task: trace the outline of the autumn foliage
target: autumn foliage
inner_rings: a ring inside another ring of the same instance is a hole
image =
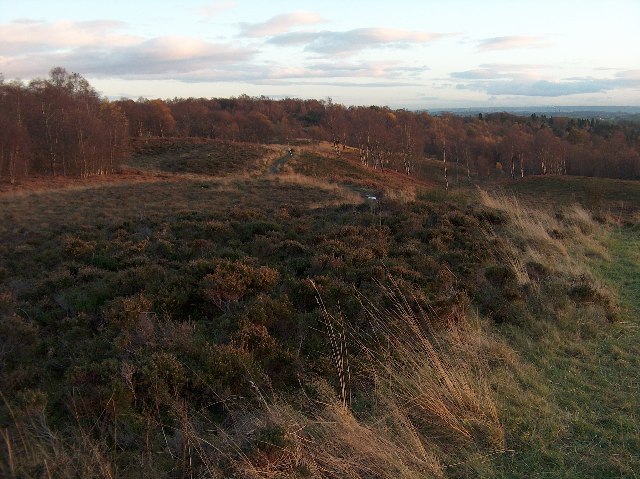
[[[452,179],[458,182],[503,177],[520,178],[531,175],[579,175],[633,179],[640,178],[640,125],[632,121],[614,121],[592,118],[548,117],[544,115],[518,116],[505,113],[497,113],[481,116],[436,115],[378,106],[358,106],[346,107],[328,100],[273,99],[243,95],[235,98],[176,98],[172,100],[122,100],[116,103],[129,119],[129,135],[136,137],[155,137],[159,136],[212,138],[227,141],[292,144],[322,140],[332,142],[338,156],[347,148],[357,149],[362,165],[381,170],[390,169],[416,175],[420,162],[426,157],[447,160],[451,166]]]
[[[76,73],[69,73],[61,68],[54,68],[48,79],[36,79],[25,85],[20,82],[0,82],[0,177],[8,178],[13,184],[18,178],[39,175],[89,176],[112,173],[128,153],[127,119],[117,104],[100,98],[98,94],[82,76]]]
[[[0,176],[14,182],[17,178],[38,175],[88,176],[111,173],[127,155],[130,138],[169,137],[193,137],[235,142],[294,144],[300,142],[331,141],[338,157],[347,148],[357,149],[362,165],[381,170],[389,169],[420,176],[420,162],[429,157],[442,160],[454,184],[503,177],[514,179],[530,175],[575,175],[635,179],[640,178],[640,127],[637,122],[565,117],[519,116],[503,113],[475,116],[438,115],[377,106],[346,106],[327,100],[285,98],[281,100],[243,95],[233,98],[175,98],[171,100],[149,99],[109,101],[101,98],[83,77],[58,67],[52,70],[48,79],[36,79],[27,84],[0,81]]]

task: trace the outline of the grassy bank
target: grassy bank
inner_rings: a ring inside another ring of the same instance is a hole
[[[501,456],[496,462],[497,477],[542,477],[593,478],[636,477],[640,470],[640,421],[637,413],[640,409],[640,386],[637,372],[640,367],[640,324],[639,320],[640,246],[637,224],[618,224],[620,216],[609,217],[612,222],[601,225],[603,211],[610,211],[620,201],[616,195],[606,196],[591,212],[574,207],[558,206],[556,188],[538,191],[538,201],[555,202],[555,213],[553,217],[545,211],[505,208],[505,204],[515,204],[517,198],[501,198],[499,210],[508,210],[515,224],[520,223],[521,233],[510,238],[522,240],[527,229],[543,242],[536,247],[526,246],[524,254],[539,258],[545,270],[565,274],[572,270],[574,274],[567,299],[552,290],[539,289],[539,304],[526,308],[529,318],[517,327],[502,325],[499,330],[527,366],[515,376],[496,376],[496,385],[509,446],[512,452]],[[557,221],[558,215],[573,228],[573,232],[565,231]],[[545,244],[552,247],[543,255],[539,247]],[[544,314],[532,314],[532,309],[545,308]],[[577,180],[574,189],[583,187],[583,180]],[[638,208],[632,200],[627,207]],[[604,184],[602,190],[612,186]]]

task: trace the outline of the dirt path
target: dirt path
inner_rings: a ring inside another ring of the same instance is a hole
[[[288,153],[278,158],[270,164],[268,170],[267,170],[269,174],[274,175],[280,173],[283,167],[291,157]]]

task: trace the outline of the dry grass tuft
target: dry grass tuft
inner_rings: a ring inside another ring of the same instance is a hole
[[[409,186],[401,188],[384,188],[384,196],[385,198],[402,204],[415,202],[418,196],[418,191],[416,187]]]
[[[398,290],[380,286],[393,304],[385,311],[365,304],[371,321],[370,333],[350,331],[343,333],[342,320],[326,311],[321,303],[330,340],[338,379],[338,398],[332,387],[322,381],[307,386],[314,391],[310,412],[302,413],[277,400],[269,408],[269,423],[280,425],[289,441],[286,454],[281,454],[282,461],[305,471],[311,477],[361,478],[378,477],[390,478],[445,477],[448,463],[471,461],[474,457],[504,451],[503,432],[487,378],[486,352],[496,349],[496,340],[484,333],[478,322],[471,323],[464,318],[464,310],[437,332],[429,326],[430,321],[424,311],[414,312]],[[371,384],[366,396],[350,398],[346,340],[354,350],[365,355],[355,381]],[[282,467],[273,465],[265,470],[264,465],[252,467],[244,461],[244,472],[250,477],[262,478],[275,477],[274,470],[283,473]],[[370,405],[364,412],[354,412],[354,403],[364,401]]]
[[[369,309],[374,335],[373,347],[362,344],[369,355],[372,372],[378,380],[377,388],[387,392],[388,400],[396,403],[415,424],[417,429],[430,428],[434,437],[440,437],[458,444],[475,443],[479,435],[494,447],[503,447],[502,430],[486,376],[487,366],[476,339],[484,334],[477,323],[473,324],[468,320],[464,305],[459,305],[456,313],[447,318],[445,326],[436,330],[430,325],[435,322],[422,310],[414,311],[394,284],[394,289],[383,288],[393,303],[392,308],[385,311]]]
[[[569,298],[573,303],[582,305],[597,304],[608,309],[607,318],[613,320],[619,311],[618,300],[608,287],[594,275],[590,267],[593,258],[610,261],[610,254],[606,244],[607,232],[604,226],[596,221],[588,210],[575,203],[555,213],[539,208],[525,207],[519,204],[516,198],[503,195],[495,195],[479,190],[480,198],[483,205],[501,212],[507,220],[498,233],[490,227],[487,234],[496,247],[503,255],[503,262],[509,265],[517,280],[519,286],[531,286],[543,303],[553,304],[555,309],[572,306],[563,298]],[[553,281],[546,281],[553,276]]]
[[[72,440],[66,440],[49,428],[42,415],[29,418],[18,418],[12,413],[13,426],[9,428],[0,428],[0,477],[13,478],[24,478],[69,479],[81,477],[87,477],[103,479],[113,479],[119,476],[108,456],[108,449],[104,443],[93,439],[88,431],[81,427],[78,428],[78,435]]]
[[[591,274],[585,263],[585,257],[596,256],[607,258],[608,252],[601,240],[604,236],[603,227],[596,222],[588,211],[578,204],[566,208],[561,215],[555,215],[547,209],[526,207],[520,204],[515,197],[502,194],[491,194],[483,190],[478,189],[480,200],[483,205],[500,212],[509,220],[500,235],[491,229],[488,234],[499,249],[503,251],[506,262],[510,264],[521,286],[531,282],[525,265],[539,264],[551,271],[578,276]]]
[[[509,218],[509,225],[513,229],[512,236],[526,240],[528,244],[540,252],[550,257],[556,258],[568,255],[565,245],[557,237],[560,226],[559,222],[545,211],[529,209],[521,206],[516,197],[502,194],[491,194],[478,188],[481,204],[502,213]]]
[[[326,203],[322,202],[318,207],[347,204],[360,204],[365,201],[361,195],[349,188],[339,184],[316,178],[295,173],[288,173],[274,177],[273,182],[312,188],[324,191],[330,196],[331,200]]]

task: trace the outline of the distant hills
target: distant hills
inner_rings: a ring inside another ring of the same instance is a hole
[[[430,113],[436,115],[447,113],[463,116],[474,116],[480,114],[487,114],[504,112],[516,115],[527,116],[534,114],[538,115],[559,116],[582,118],[623,119],[640,119],[640,106],[544,106],[542,107],[531,106],[527,107],[490,107],[425,109]]]

